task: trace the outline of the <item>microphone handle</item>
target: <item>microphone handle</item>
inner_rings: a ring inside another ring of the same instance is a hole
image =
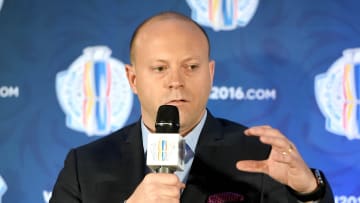
[[[174,170],[172,170],[168,167],[163,166],[159,166],[161,167],[157,169],[157,173],[174,173]]]

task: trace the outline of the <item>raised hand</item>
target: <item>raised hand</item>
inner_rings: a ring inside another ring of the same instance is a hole
[[[270,154],[267,160],[256,161],[252,160],[246,160],[238,161],[236,165],[237,169],[249,172],[258,172],[267,174],[277,181],[289,186],[294,190],[300,193],[309,193],[315,190],[317,186],[316,180],[310,169],[304,161],[293,143],[289,140],[279,131],[269,126],[258,126],[247,129],[244,133],[248,136],[258,136],[261,142],[271,145],[272,147]]]

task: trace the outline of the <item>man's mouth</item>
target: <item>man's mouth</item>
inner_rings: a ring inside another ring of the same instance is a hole
[[[177,100],[172,100],[167,103],[169,105],[179,105],[183,104],[187,102],[187,100],[183,99],[175,99]]]

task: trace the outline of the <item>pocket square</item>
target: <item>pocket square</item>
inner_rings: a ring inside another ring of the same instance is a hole
[[[217,193],[209,196],[207,202],[208,203],[230,203],[243,202],[245,199],[243,195],[241,194],[236,193],[232,192],[225,192],[221,193]]]

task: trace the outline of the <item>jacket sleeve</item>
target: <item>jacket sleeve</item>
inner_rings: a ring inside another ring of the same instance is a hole
[[[329,183],[328,182],[324,174],[323,175],[323,176],[325,184],[325,192],[324,197],[318,202],[321,203],[334,203],[334,196],[331,188]]]
[[[66,157],[63,169],[60,172],[54,187],[52,194],[52,196],[49,202],[52,203],[81,203],[81,192],[79,183],[78,179],[77,166],[77,159],[75,150],[71,150]]]
[[[325,185],[325,190],[324,190],[322,198],[321,198],[317,200],[312,202],[313,203],[334,203],[334,200],[333,193],[329,184],[327,180],[326,179],[325,175],[321,172],[320,172],[322,175],[322,180],[324,181]],[[289,197],[289,201],[292,202],[293,202],[294,199],[298,199],[297,197],[293,195],[294,193],[288,186]],[[298,203],[302,203],[304,201],[297,200]]]

